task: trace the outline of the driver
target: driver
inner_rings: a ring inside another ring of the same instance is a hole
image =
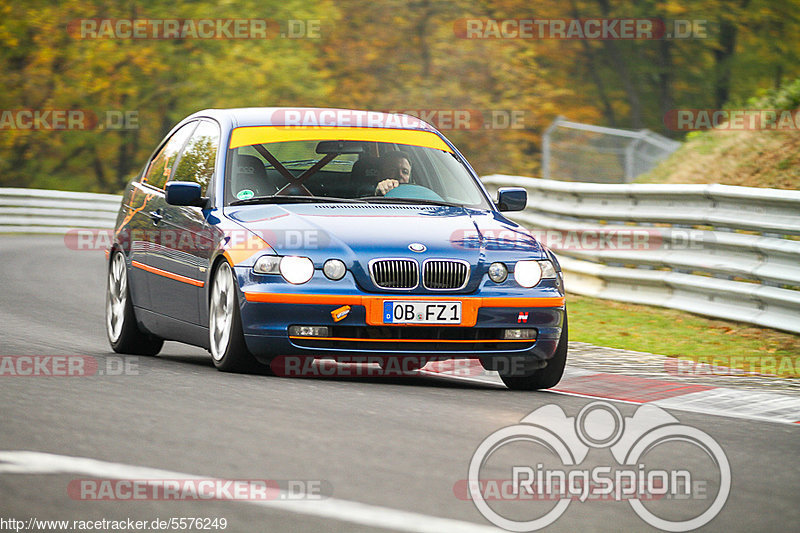
[[[383,179],[376,185],[375,194],[382,196],[402,184],[408,184],[411,179],[411,162],[408,155],[400,151],[394,151],[383,155],[380,159],[379,169],[380,175]]]

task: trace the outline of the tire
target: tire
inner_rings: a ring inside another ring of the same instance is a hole
[[[126,260],[122,252],[116,251],[112,253],[109,264],[106,295],[105,318],[107,337],[114,352],[123,354],[144,355],[153,356],[159,353],[163,345],[163,339],[147,334],[139,329],[132,304],[128,284]]]
[[[561,335],[553,357],[549,359],[546,367],[536,370],[527,375],[508,375],[501,372],[500,377],[510,390],[524,390],[528,391],[532,390],[547,389],[555,386],[560,380],[562,376],[566,365],[568,346],[568,321],[565,307],[564,318]]]
[[[261,365],[247,349],[243,333],[238,297],[236,288],[237,284],[233,271],[227,261],[222,261],[217,268],[212,279],[209,306],[209,349],[215,366],[219,371],[245,373],[265,373],[268,367]]]

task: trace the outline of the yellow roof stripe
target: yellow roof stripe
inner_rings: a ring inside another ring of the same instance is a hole
[[[231,132],[230,149],[252,145],[277,142],[319,140],[344,140],[393,143],[431,148],[446,151],[452,153],[452,149],[435,133],[426,131],[382,128],[293,126],[257,126],[236,128]]]

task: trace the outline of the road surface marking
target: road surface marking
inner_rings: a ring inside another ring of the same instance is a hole
[[[778,393],[736,389],[697,384],[671,379],[645,378],[620,374],[602,373],[568,366],[560,383],[554,387],[543,392],[586,398],[596,398],[637,405],[651,403],[667,409],[752,420],[793,424],[800,424],[800,398]],[[440,378],[503,386],[498,373],[484,371],[476,359],[472,366],[464,368],[475,368],[470,376],[462,376],[457,373],[439,374],[434,371],[422,370],[420,374]]]
[[[275,500],[235,500],[239,502],[283,511],[352,523],[367,526],[414,533],[439,533],[443,532],[470,533],[496,533],[504,531],[488,525],[438,517],[374,505],[333,498],[318,500],[289,500],[279,498]],[[214,479],[209,477],[80,457],[67,456],[33,451],[0,451],[0,474],[74,474],[106,479],[174,479],[203,480]]]

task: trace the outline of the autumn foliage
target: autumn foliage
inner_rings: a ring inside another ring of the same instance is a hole
[[[304,106],[409,111],[433,122],[463,151],[480,173],[539,174],[542,132],[555,116],[610,126],[637,129],[645,128],[678,138],[684,134],[666,129],[663,117],[676,108],[716,108],[739,101],[800,75],[798,20],[800,0],[688,0],[680,2],[617,0],[512,0],[480,1],[444,0],[349,0],[345,1],[251,0],[178,2],[157,0],[140,5],[124,0],[29,0],[0,3],[0,112],[0,185],[117,192],[144,163],[155,145],[176,122],[193,111],[213,107],[264,106]],[[687,38],[605,39],[516,38],[497,34],[492,22],[508,20],[580,20],[593,19],[656,20],[689,33]],[[190,34],[138,39],[123,35],[80,37],[81,20],[265,20],[266,38],[199,38]],[[80,128],[27,128],[29,111],[81,111],[91,118]],[[466,22],[480,21],[481,38],[467,38]]]

